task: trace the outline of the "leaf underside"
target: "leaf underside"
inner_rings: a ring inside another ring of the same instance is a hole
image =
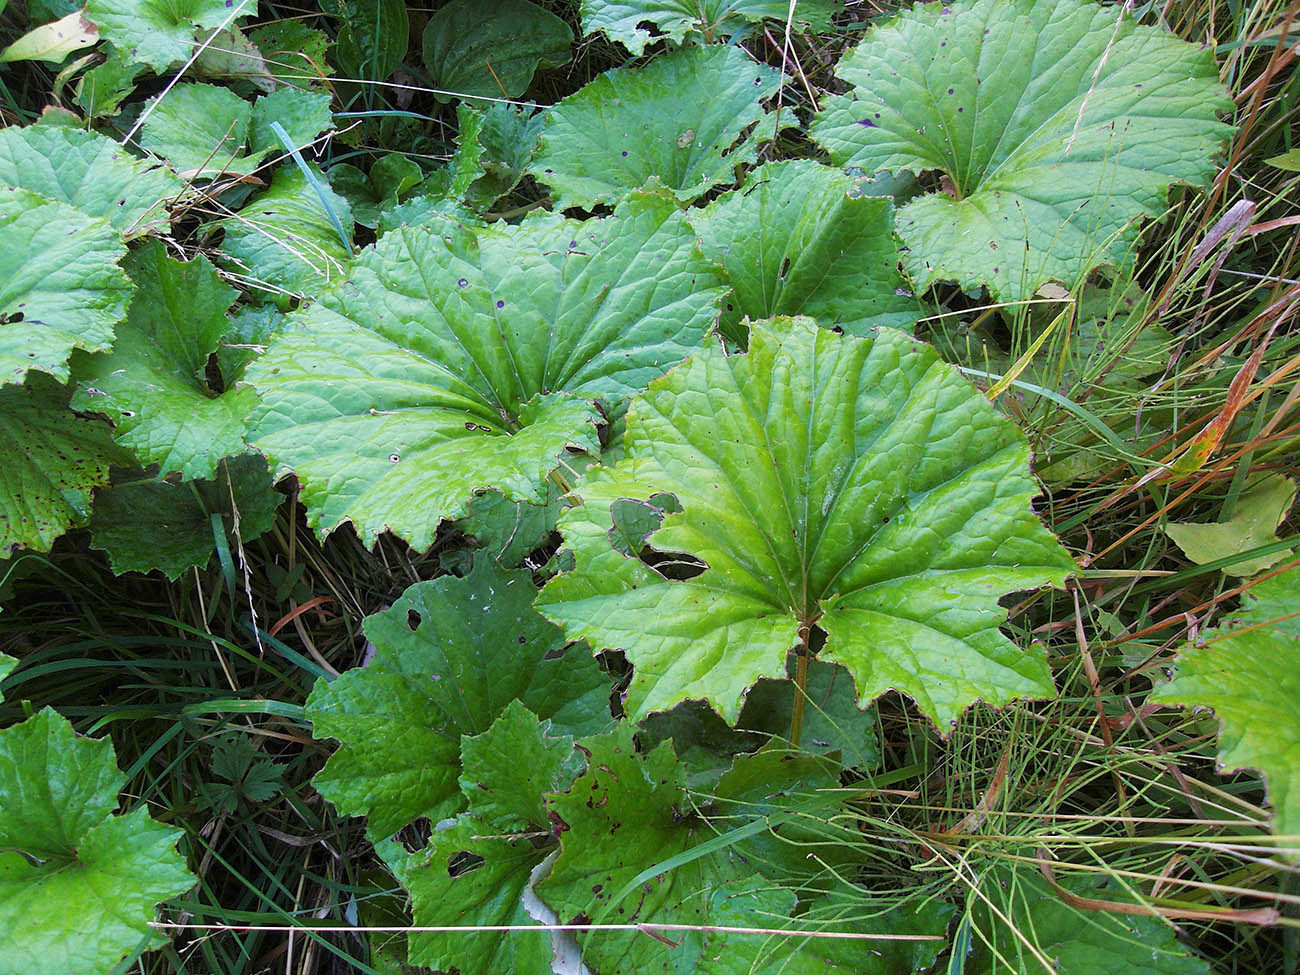
[[[699,32],[712,41],[728,37],[765,18],[785,22],[789,17],[796,28],[824,29],[830,26],[831,15],[844,7],[844,0],[799,0],[794,5],[787,0],[582,0],[581,11],[584,35],[603,31],[609,40],[621,43],[634,55],[640,55],[648,43],[661,36],[680,44],[690,32]],[[644,24],[654,24],[654,32],[646,28]]]

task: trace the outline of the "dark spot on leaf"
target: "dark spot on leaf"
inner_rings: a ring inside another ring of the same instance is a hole
[[[414,608],[407,611],[407,625],[412,632],[417,631],[422,621],[420,614]]]
[[[468,283],[467,279],[462,277],[457,282],[459,287],[466,287]]]
[[[505,303],[504,300],[499,300],[496,302],[496,306],[498,309],[503,308]]]

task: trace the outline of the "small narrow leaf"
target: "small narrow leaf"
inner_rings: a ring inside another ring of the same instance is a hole
[[[98,28],[86,19],[80,10],[55,21],[31,30],[0,51],[0,63],[28,60],[37,60],[55,64],[61,63],[72,52],[98,42]]]
[[[1037,492],[1024,435],[929,347],[894,330],[882,329],[874,340],[835,335],[804,320],[778,320],[752,331],[749,355],[729,356],[714,346],[657,382],[629,408],[624,462],[589,472],[574,490],[581,503],[561,516],[560,526],[577,568],[548,582],[537,604],[545,614],[596,648],[622,648],[635,669],[626,704],[634,718],[701,697],[734,724],[746,689],[761,677],[784,677],[787,653],[813,625],[826,631],[823,659],[843,664],[854,677],[862,706],[891,687],[908,695],[942,728],[980,697],[998,705],[1016,697],[1051,695],[1053,686],[1041,653],[1025,652],[1002,635],[1000,597],[1009,591],[1062,584],[1074,563],[1034,515],[1029,502]],[[611,506],[621,498],[645,499],[671,492],[684,510],[667,516],[648,542],[659,552],[684,552],[708,568],[690,579],[669,578],[610,544]]]
[[[772,136],[773,119],[759,104],[778,89],[780,73],[753,61],[739,47],[686,48],[663,56],[642,67],[619,68],[608,71],[549,110],[539,150],[529,169],[536,178],[551,187],[557,207],[589,207],[596,203],[611,203],[627,196],[631,190],[648,185],[663,185],[679,200],[690,201],[716,185],[733,181],[735,167],[754,162],[756,143]]]

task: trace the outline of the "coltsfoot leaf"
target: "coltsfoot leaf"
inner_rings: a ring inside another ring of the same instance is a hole
[[[704,40],[713,41],[728,37],[765,18],[785,22],[789,17],[797,28],[823,29],[830,26],[831,15],[845,6],[843,0],[800,0],[792,5],[789,0],[583,0],[581,7],[583,33],[604,32],[609,40],[620,42],[634,55],[640,55],[647,44],[661,36],[680,44],[690,32],[699,33]],[[653,24],[656,30],[652,33],[644,24]]]
[[[62,125],[38,124],[27,126],[11,126],[0,130],[0,185],[19,187],[72,206],[90,216],[106,218],[118,232],[129,238],[167,228],[171,218],[163,204],[183,194],[184,183],[156,159],[138,158],[115,141],[97,133]]]
[[[419,549],[427,548],[441,519],[461,516],[474,491],[494,487],[514,500],[545,501],[543,481],[570,445],[596,450],[597,400],[616,413],[626,399],[691,352],[714,321],[722,288],[673,202],[655,195],[638,195],[606,218],[579,223],[548,215],[477,231],[445,219],[430,226],[395,228],[360,256],[348,282],[301,314],[247,372],[263,403],[252,419],[254,444],[297,473],[313,527],[325,534],[349,519],[368,543],[388,528]]]
[[[739,47],[685,48],[663,56],[642,67],[615,68],[603,74],[549,110],[540,145],[529,171],[550,188],[558,208],[589,207],[596,203],[613,203],[641,186],[661,185],[682,201],[692,200],[716,185],[733,181],[736,166],[754,162],[757,142],[771,137],[774,118],[759,103],[775,92],[781,80],[778,72],[749,58]]]
[[[79,416],[68,409],[69,391],[43,376],[32,376],[26,385],[0,387],[0,559],[24,547],[48,552],[54,541],[69,528],[84,523],[90,516],[92,490],[108,482],[111,465],[129,466],[134,462],[131,455],[113,442],[109,425],[101,420]]]
[[[126,777],[117,770],[110,741],[77,737],[67,720],[49,708],[0,732],[0,848],[0,947],[0,975],[44,975],[49,972],[108,971],[148,937],[156,903],[186,890],[195,881],[175,847],[180,830],[154,822],[143,807],[123,815],[111,815]]]
[[[186,478],[212,477],[221,458],[246,451],[244,418],[256,405],[256,395],[246,385],[215,393],[206,380],[206,368],[228,326],[226,312],[238,296],[202,254],[185,263],[168,257],[163,243],[152,239],[130,255],[124,265],[138,290],[111,354],[75,357],[73,372],[80,385],[72,400],[73,409],[104,413],[113,421],[117,442],[133,451],[142,464],[159,464],[163,476],[178,471]]]
[[[784,677],[787,652],[815,625],[827,634],[821,658],[843,664],[854,677],[862,705],[892,687],[915,699],[921,711],[943,727],[978,698],[998,705],[1016,697],[1051,695],[1054,689],[1042,655],[1018,648],[998,630],[1006,615],[997,600],[1010,591],[1062,584],[1075,563],[1035,516],[1029,502],[1037,492],[1024,435],[929,347],[889,328],[870,340],[836,335],[805,320],[778,320],[753,328],[749,354],[728,357],[720,347],[708,348],[653,385],[628,409],[625,461],[589,472],[574,490],[578,503],[558,523],[577,568],[548,582],[537,603],[543,613],[595,648],[622,648],[635,669],[626,704],[633,718],[701,697],[734,724],[746,689],[761,677]],[[667,515],[648,543],[661,553],[684,553],[706,569],[690,578],[671,578],[613,546],[611,507],[621,499],[647,499],[670,492],[684,510]]]
[[[1226,770],[1254,767],[1264,775],[1274,816],[1273,830],[1281,835],[1300,833],[1300,710],[1300,572],[1299,564],[1254,584],[1242,594],[1242,607],[1180,654],[1174,680],[1152,692],[1152,701],[1212,708],[1220,723],[1218,763]]]
[[[722,264],[734,293],[727,297],[720,327],[733,339],[742,340],[741,318],[762,319],[778,315],[807,315],[826,327],[837,327],[861,336],[878,324],[910,329],[922,312],[899,271],[900,254],[894,238],[894,205],[889,198],[855,197],[856,182],[842,173],[807,159],[765,164],[752,171],[741,188],[689,213],[690,223],[700,235],[704,254]]]
[[[462,735],[483,735],[512,701],[518,700],[536,716],[550,720],[555,735],[583,735],[602,731],[609,726],[608,683],[593,660],[582,650],[563,652],[562,634],[530,608],[534,592],[528,572],[505,572],[483,558],[464,579],[445,577],[411,586],[391,608],[366,618],[364,631],[375,648],[374,660],[329,682],[319,681],[306,704],[316,737],[339,739],[340,748],[313,781],[317,789],[345,815],[368,815],[370,835],[381,838],[422,816],[437,820],[465,808],[459,782]]]
[[[127,252],[120,236],[105,219],[89,216],[67,204],[53,201],[27,190],[0,186],[0,383],[21,383],[30,370],[38,370],[62,380],[68,377],[67,361],[74,348],[100,352],[111,345],[115,328],[124,316],[132,293],[131,283],[117,263]]]
[[[1160,215],[1172,182],[1202,185],[1214,172],[1213,157],[1232,131],[1215,116],[1234,107],[1219,84],[1212,55],[1158,28],[1136,25],[1127,9],[1078,0],[958,0],[950,4],[919,4],[869,34],[838,66],[837,73],[853,90],[828,97],[809,130],[813,138],[829,150],[834,163],[867,171],[937,171],[946,177],[945,191],[920,197],[899,210],[899,228],[908,249],[904,263],[919,290],[946,279],[971,289],[987,284],[995,299],[1026,299],[1048,278],[1074,287],[1092,267],[1132,267],[1131,246],[1141,218]]]

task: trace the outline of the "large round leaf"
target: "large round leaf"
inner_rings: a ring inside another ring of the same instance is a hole
[[[368,541],[388,527],[420,549],[429,545],[440,519],[459,517],[474,490],[494,486],[516,500],[545,501],[543,482],[569,444],[595,449],[596,399],[614,408],[691,352],[713,322],[722,289],[673,202],[646,194],[624,203],[611,218],[580,223],[540,214],[517,226],[476,231],[453,224],[395,229],[359,258],[350,281],[297,319],[247,374],[264,401],[254,418],[253,442],[298,474],[313,526],[326,533],[349,519]]]
[[[73,206],[90,216],[105,218],[127,237],[167,229],[171,219],[163,204],[183,193],[185,187],[177,176],[154,159],[141,159],[113,140],[94,132],[53,124],[38,124],[24,127],[14,126],[0,130],[0,184],[20,187]]]
[[[529,170],[550,188],[559,207],[578,207],[616,200],[654,180],[683,200],[695,199],[716,184],[732,182],[736,166],[754,161],[757,140],[771,136],[772,117],[761,108],[760,101],[775,92],[780,82],[779,72],[751,60],[741,49],[733,47],[688,48],[660,57],[644,67],[611,69],[554,107],[548,114],[539,151]]]
[[[899,227],[907,247],[906,266],[920,288],[948,279],[970,288],[986,283],[996,298],[1023,299],[1049,278],[1074,286],[1090,268],[1102,265],[1131,266],[1130,246],[1140,218],[1162,213],[1171,182],[1203,183],[1215,171],[1211,159],[1231,131],[1214,116],[1233,107],[1219,86],[1211,55],[1159,29],[1134,25],[1127,8],[1069,0],[978,0],[974,3],[921,4],[874,31],[836,68],[839,77],[854,87],[849,93],[829,97],[809,130],[839,164],[873,171],[939,171],[947,177],[945,191],[921,197],[899,210]]]
[[[186,59],[193,51],[196,28],[216,28],[230,21],[236,3],[232,0],[88,0],[84,15],[99,27],[101,36],[125,54],[128,63],[144,63],[160,74],[170,63]],[[255,4],[249,3],[243,8],[248,15],[256,14]]]
[[[29,370],[39,370],[65,380],[68,374],[67,361],[72,349],[104,350],[112,343],[115,325],[124,317],[132,285],[117,263],[126,251],[121,239],[106,220],[88,216],[66,204],[55,202],[25,190],[0,186],[0,383],[22,382]]]
[[[827,634],[822,657],[847,666],[864,704],[892,686],[908,695],[938,724],[947,724],[978,697],[998,704],[1018,696],[1051,695],[1052,685],[1043,657],[1016,647],[998,629],[1006,614],[997,599],[1009,591],[1062,583],[1074,563],[1030,510],[1037,486],[1028,469],[1029,449],[1021,432],[926,345],[886,328],[873,340],[837,335],[803,320],[754,327],[748,355],[728,357],[719,347],[701,353],[654,385],[629,408],[624,462],[589,473],[575,490],[581,502],[559,521],[577,566],[546,585],[538,605],[545,614],[596,648],[622,648],[636,668],[626,706],[635,717],[701,697],[734,723],[746,689],[761,677],[784,677],[787,652],[815,625]],[[612,506],[621,499],[648,499],[674,494],[683,511],[668,514],[648,541],[658,551],[686,553],[708,567],[691,579],[671,579],[612,544]]]

